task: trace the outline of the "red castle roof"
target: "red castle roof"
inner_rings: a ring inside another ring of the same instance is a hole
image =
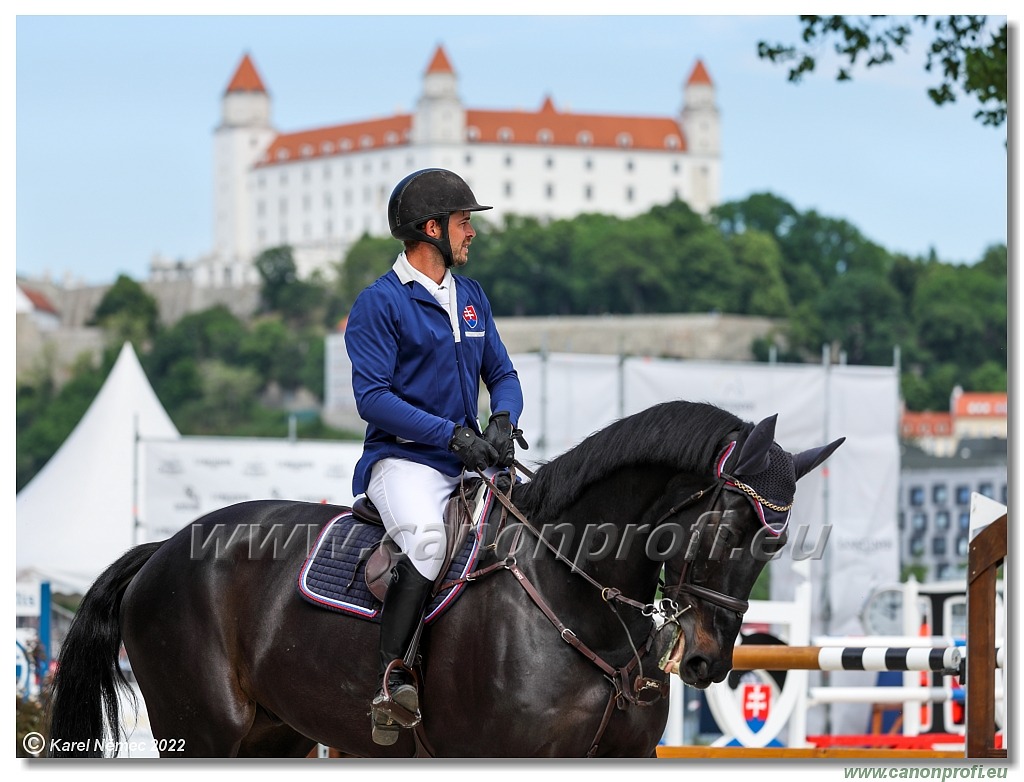
[[[656,117],[572,113],[558,110],[551,96],[547,94],[539,111],[466,109],[467,143],[503,143],[521,145],[539,145],[685,151],[688,144],[676,119],[670,116]],[[258,165],[265,166],[306,158],[342,154],[376,148],[410,144],[412,124],[412,114],[397,114],[389,117],[280,134],[275,138]],[[228,89],[264,89],[247,54]],[[454,72],[442,45],[438,46],[427,68],[427,74]],[[699,83],[711,85],[711,81],[702,62],[698,60],[689,78],[688,84]]]
[[[246,53],[238,67],[227,88],[225,93],[238,92],[266,92],[264,85],[248,53]]]

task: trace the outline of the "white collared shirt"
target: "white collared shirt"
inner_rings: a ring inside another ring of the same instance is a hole
[[[430,294],[448,313],[455,341],[460,343],[461,339],[458,315],[458,307],[455,283],[455,278],[447,268],[441,282],[437,283],[410,264],[403,250],[396,259],[393,269],[403,284],[410,282],[416,282],[423,286]]]

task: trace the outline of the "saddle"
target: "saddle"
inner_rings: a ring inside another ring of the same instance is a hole
[[[484,504],[480,502],[487,485],[477,477],[462,482],[447,502],[443,515],[446,543],[445,557],[432,591],[436,595],[446,578],[453,558],[462,548],[467,536],[478,520]],[[401,551],[386,533],[366,561],[364,570],[366,585],[375,598],[383,602],[392,577],[392,568]],[[383,522],[377,509],[367,497],[361,496],[354,501],[352,508],[353,515],[361,521],[382,526]]]

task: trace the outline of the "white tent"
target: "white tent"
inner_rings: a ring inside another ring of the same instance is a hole
[[[19,574],[50,580],[56,588],[84,591],[105,568],[135,544],[134,480],[137,437],[175,439],[181,437],[155,394],[130,344],[125,343],[108,377],[86,414],[47,464],[16,497],[16,563]]]

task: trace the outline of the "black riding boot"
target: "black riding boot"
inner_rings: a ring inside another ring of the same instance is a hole
[[[411,727],[419,720],[419,698],[413,679],[404,668],[392,663],[405,657],[431,594],[433,581],[422,576],[407,558],[401,557],[393,567],[392,576],[381,611],[380,632],[380,657],[378,675],[378,691],[371,704],[372,734],[374,742],[384,745],[396,743],[401,727]]]

